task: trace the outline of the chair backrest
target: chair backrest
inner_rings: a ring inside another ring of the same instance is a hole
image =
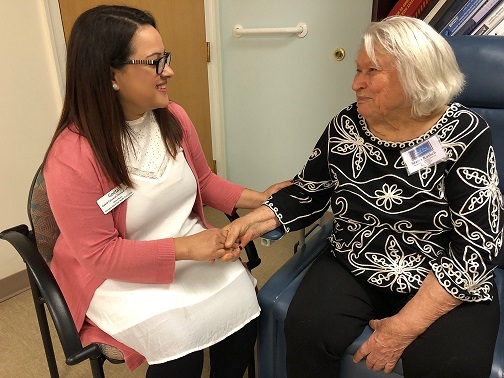
[[[463,91],[456,100],[482,116],[488,123],[491,128],[493,136],[493,142],[495,150],[499,177],[499,186],[504,193],[504,148],[499,146],[504,141],[504,36],[455,36],[446,38],[453,49],[462,72],[465,74],[467,84]]]
[[[53,249],[60,232],[50,207],[42,167],[39,167],[33,180],[29,193],[27,211],[34,237],[39,251],[48,265],[51,261],[53,256]]]
[[[67,364],[73,365],[89,358],[97,360],[102,356],[98,344],[92,344],[83,348],[69,309],[61,291],[48,265],[52,258],[52,251],[59,232],[48,202],[42,170],[39,168],[34,178],[30,189],[28,203],[28,214],[32,228],[31,232],[25,224],[1,232],[0,238],[9,242],[18,252],[26,264],[30,279],[30,283],[35,302],[35,307],[42,306],[43,312],[43,303],[46,304],[59,337],[66,359]],[[39,324],[42,333],[47,326],[47,322],[44,315],[43,320],[39,317]]]
[[[492,131],[494,151],[495,150],[500,189],[504,194],[504,148],[499,144],[504,142],[504,36],[455,36],[446,38],[454,51],[461,70],[466,76],[466,87],[456,100],[482,116],[488,123]],[[502,253],[499,262],[499,267],[504,269],[504,257]]]

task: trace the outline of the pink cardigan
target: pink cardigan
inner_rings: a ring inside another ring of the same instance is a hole
[[[44,172],[50,204],[61,233],[55,245],[51,269],[64,295],[84,345],[95,341],[116,346],[123,352],[127,366],[133,370],[146,360],[140,354],[115,340],[87,321],[85,314],[96,288],[107,279],[144,283],[169,283],[173,281],[175,262],[174,242],[172,238],[148,241],[126,240],[125,235],[127,200],[104,216],[96,201],[115,187],[103,174],[87,140],[71,130],[66,128],[53,145],[44,168]],[[204,220],[203,203],[231,215],[244,188],[229,182],[213,174],[208,166],[195,129],[186,112],[178,105],[172,102],[168,107],[181,123],[184,133],[182,144],[185,157],[198,183],[198,190],[194,210],[208,227],[212,227]]]

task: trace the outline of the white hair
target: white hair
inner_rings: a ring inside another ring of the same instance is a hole
[[[376,60],[375,49],[378,49],[394,59],[399,78],[406,95],[411,102],[412,108],[412,116],[417,117],[428,115],[446,105],[458,94],[462,91],[465,82],[464,76],[460,70],[451,46],[439,33],[426,23],[419,19],[403,16],[392,16],[381,21],[371,23],[363,35],[362,44],[367,54],[373,63],[377,64]]]

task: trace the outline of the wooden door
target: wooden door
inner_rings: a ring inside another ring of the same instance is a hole
[[[167,51],[171,51],[173,55],[171,66],[176,74],[168,83],[169,98],[180,104],[187,111],[197,130],[207,160],[210,166],[215,171],[213,160],[210,115],[207,63],[207,51],[203,0],[92,0],[59,0],[65,38],[67,41],[71,29],[77,17],[83,12],[88,9],[101,4],[115,4],[131,6],[148,11],[153,15]]]

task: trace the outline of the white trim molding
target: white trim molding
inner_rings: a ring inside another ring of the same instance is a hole
[[[222,76],[221,52],[219,10],[219,0],[205,0],[205,20],[207,39],[211,47],[211,58],[208,67],[209,94],[212,137],[212,147],[214,159],[217,163],[217,172],[222,178],[227,178],[227,167],[225,139],[225,124],[223,106]]]
[[[56,70],[58,78],[58,82],[61,94],[61,98],[64,99],[65,92],[66,72],[66,45],[58,0],[44,0],[44,4],[46,9],[47,20],[49,27],[50,34],[54,57],[56,64]]]

